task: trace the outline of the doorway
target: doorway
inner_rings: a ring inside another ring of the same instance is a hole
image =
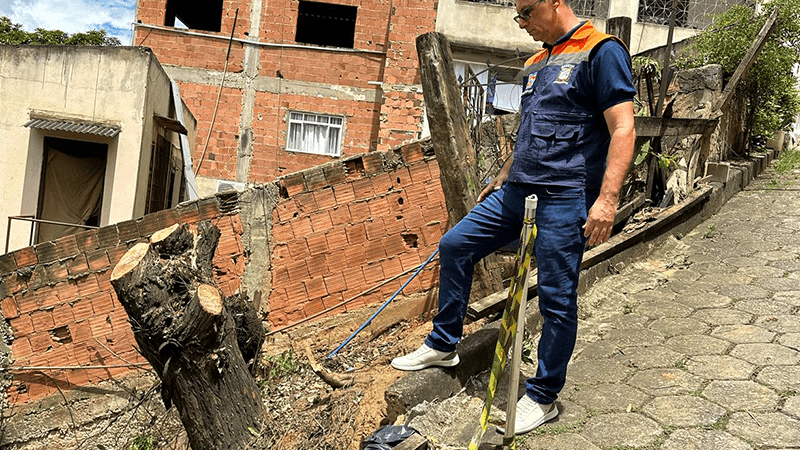
[[[61,225],[39,223],[36,235],[36,243],[45,242],[80,232],[86,229],[75,225],[99,226],[102,207],[103,190],[108,149],[106,144],[51,137],[44,137],[44,155],[38,205],[37,218],[65,224]]]

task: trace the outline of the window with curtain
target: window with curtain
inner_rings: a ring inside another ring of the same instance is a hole
[[[332,116],[312,113],[290,112],[289,116],[288,135],[286,149],[290,151],[323,155],[337,157],[341,155],[342,130],[344,118],[339,116]]]

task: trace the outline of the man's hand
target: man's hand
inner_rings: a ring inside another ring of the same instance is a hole
[[[499,190],[508,178],[513,160],[513,155],[510,155],[497,175],[481,192],[477,200],[478,204],[495,191]]]
[[[617,211],[617,200],[608,196],[601,195],[589,210],[586,224],[583,226],[584,230],[584,234],[588,239],[588,244],[594,246],[607,241],[610,237],[614,223],[615,216]]]

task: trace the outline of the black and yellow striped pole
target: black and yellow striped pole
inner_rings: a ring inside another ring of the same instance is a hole
[[[508,351],[514,340],[514,350],[509,385],[509,398],[506,417],[506,425],[503,446],[514,449],[515,419],[523,332],[528,291],[528,276],[537,232],[535,224],[536,207],[538,200],[535,194],[525,200],[525,214],[515,266],[515,277],[512,281],[503,315],[491,371],[485,404],[480,419],[480,424],[468,447],[469,450],[477,450],[488,427],[490,409],[494,399],[499,379],[508,359]]]

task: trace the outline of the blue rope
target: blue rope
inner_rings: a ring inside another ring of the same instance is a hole
[[[431,261],[438,252],[438,247],[434,252],[414,273],[388,300],[384,302],[380,308],[362,325],[357,330],[329,355],[327,356],[327,360],[333,357],[361,331],[370,324],[373,319],[407,286],[409,282],[413,280],[418,273]]]

